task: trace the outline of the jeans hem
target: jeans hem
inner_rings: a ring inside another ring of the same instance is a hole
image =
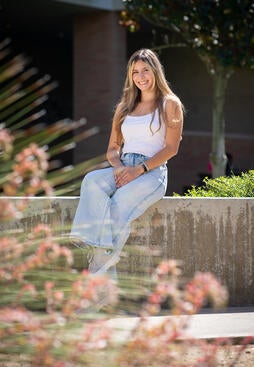
[[[102,245],[98,243],[95,243],[89,240],[83,238],[83,237],[76,235],[70,234],[69,237],[71,239],[76,239],[92,247],[96,248],[100,248],[113,250],[114,248],[114,246],[112,245],[110,246],[109,244],[108,246]]]

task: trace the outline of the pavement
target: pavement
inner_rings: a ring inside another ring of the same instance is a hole
[[[230,338],[237,340],[245,337],[252,336],[254,337],[254,307],[247,307],[245,308],[232,308],[222,312],[210,312],[206,310],[198,314],[194,315],[189,319],[187,328],[185,330],[185,337],[190,337],[198,339]],[[118,317],[108,320],[107,324],[115,330],[116,339],[120,342],[128,339],[132,331],[138,323],[140,319],[139,317]],[[147,328],[155,326],[167,320],[167,319],[176,323],[184,322],[184,316],[150,316],[147,320]]]

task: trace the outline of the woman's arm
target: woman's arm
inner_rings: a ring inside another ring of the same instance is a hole
[[[111,165],[111,166],[116,167],[122,166],[122,163],[120,159],[120,154],[122,139],[122,137],[118,128],[117,129],[119,122],[119,114],[120,106],[118,105],[115,112],[113,119],[110,137],[107,151],[106,155],[107,159]]]
[[[166,103],[165,109],[166,137],[166,146],[152,157],[146,161],[146,165],[149,170],[151,170],[159,166],[170,159],[178,153],[179,146],[182,139],[183,119],[183,113],[181,103],[176,96],[168,99]]]
[[[139,176],[144,172],[144,168],[142,166],[130,167],[125,167],[122,163],[120,159],[120,153],[122,142],[122,137],[121,132],[118,127],[119,125],[119,117],[120,105],[118,105],[114,114],[111,132],[106,156],[109,162],[114,169],[114,175],[117,187],[120,187],[134,179]]]

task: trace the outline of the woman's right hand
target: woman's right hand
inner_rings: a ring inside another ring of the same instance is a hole
[[[117,188],[119,188],[125,185],[133,180],[139,176],[144,172],[142,167],[143,166],[139,165],[134,167],[126,166],[119,166],[114,168],[114,175]]]
[[[117,188],[118,187],[120,187],[120,184],[123,171],[125,167],[126,166],[121,165],[119,166],[115,166],[114,169],[114,176]]]

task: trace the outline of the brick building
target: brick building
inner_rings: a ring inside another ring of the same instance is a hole
[[[148,25],[136,34],[129,34],[118,24],[119,13],[122,8],[122,0],[0,0],[0,30],[1,38],[7,36],[12,38],[13,46],[31,57],[33,63],[42,72],[49,73],[54,79],[59,81],[60,86],[50,97],[47,108],[49,122],[65,117],[76,119],[85,116],[88,121],[88,126],[100,126],[100,133],[77,146],[70,160],[76,162],[102,153],[106,150],[114,107],[119,99],[125,74],[126,61],[133,51],[142,47],[152,47],[152,30]],[[185,121],[184,135],[179,154],[169,162],[169,194],[175,191],[180,193],[187,187],[198,182],[201,176],[208,173],[207,169],[211,147],[212,112],[212,84],[203,64],[199,60],[193,51],[187,48],[171,48],[162,52],[160,56],[165,68],[167,77],[173,89],[182,99],[187,110]],[[226,151],[232,154],[234,167],[239,170],[254,169],[254,131],[253,102],[254,92],[252,87],[254,72],[243,70],[236,73],[229,83],[225,112],[226,124]]]

